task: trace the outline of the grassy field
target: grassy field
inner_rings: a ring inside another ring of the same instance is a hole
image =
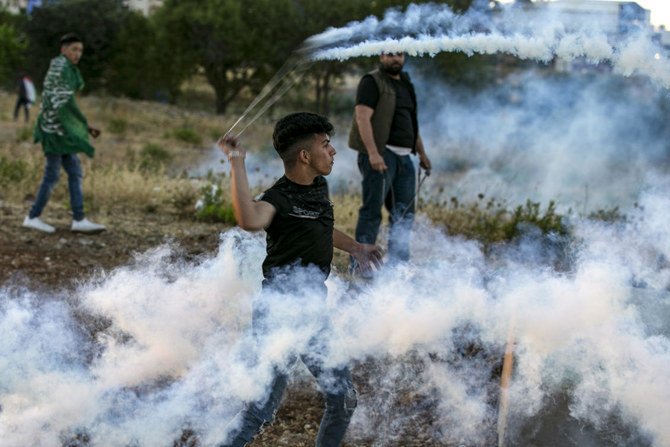
[[[238,112],[234,105],[229,115],[220,116],[202,111],[192,105],[184,107],[114,98],[89,96],[77,99],[90,124],[101,128],[103,134],[95,143],[97,153],[93,160],[83,156],[85,204],[89,215],[104,221],[106,216],[133,215],[162,215],[182,222],[208,221],[228,225],[234,225],[229,201],[228,178],[223,174],[206,174],[195,177],[188,174],[189,170],[212,157],[214,141],[229,128]],[[545,232],[565,233],[561,216],[556,214],[552,204],[545,207],[530,202],[515,209],[506,209],[504,204],[482,196],[475,203],[461,203],[455,198],[448,202],[439,202],[423,196],[419,208],[434,224],[443,226],[448,233],[479,241],[486,246],[516,238],[519,222],[531,223]],[[14,122],[12,115],[15,97],[7,92],[0,92],[0,201],[26,207],[32,199],[41,178],[43,163],[41,148],[32,142],[32,129],[37,110],[33,109],[30,123]],[[274,111],[261,118],[245,136],[245,143],[251,151],[269,150],[274,119],[282,111]],[[334,195],[337,227],[352,235],[360,199],[356,194]],[[67,181],[60,181],[51,200],[65,210],[68,206]],[[346,128],[350,116],[332,117],[337,128]],[[342,269],[347,264],[344,255],[338,252],[334,263]],[[204,201],[206,206],[197,211],[195,203]]]

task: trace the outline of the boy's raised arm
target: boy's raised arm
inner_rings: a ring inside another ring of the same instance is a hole
[[[231,136],[226,136],[219,139],[217,143],[218,147],[222,150],[228,159],[231,165],[231,194],[234,213],[239,226],[245,230],[252,231],[261,230],[267,227],[271,222],[275,214],[276,210],[272,205],[267,202],[261,201],[255,202],[252,197],[248,182],[246,170],[244,162],[246,152],[237,139]]]

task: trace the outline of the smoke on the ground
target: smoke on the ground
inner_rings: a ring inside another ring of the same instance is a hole
[[[167,445],[187,426],[199,433],[205,446],[220,441],[243,402],[262,398],[272,369],[306,348],[322,314],[332,316],[327,365],[379,365],[364,372],[363,392],[350,435],[352,439],[374,439],[383,446],[417,423],[409,409],[433,417],[426,436],[466,443],[487,442],[495,421],[498,377],[495,372],[511,326],[515,348],[515,370],[511,390],[510,437],[529,436],[526,421],[541,425],[560,395],[567,399],[568,419],[543,423],[590,426],[593,445],[605,445],[609,435],[659,446],[670,445],[667,420],[670,384],[666,371],[670,366],[668,234],[669,185],[658,179],[640,199],[639,211],[628,223],[615,225],[575,221],[575,240],[570,243],[570,269],[557,271],[552,265],[536,261],[546,247],[542,239],[522,241],[490,258],[475,243],[451,237],[425,220],[418,223],[413,235],[413,262],[380,271],[376,280],[353,292],[337,274],[328,281],[330,292],[326,302],[315,296],[264,295],[259,288],[264,247],[263,237],[233,229],[223,233],[218,254],[198,264],[182,263],[168,245],[144,254],[132,266],[122,267],[83,284],[72,294],[50,296],[5,284],[0,301],[1,352],[0,420],[4,446],[55,445],[80,432],[103,445]],[[262,299],[272,320],[258,345],[248,336],[252,301]],[[297,272],[294,285],[301,291],[301,275]]]

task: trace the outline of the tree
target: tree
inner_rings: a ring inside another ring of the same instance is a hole
[[[350,22],[363,19],[371,13],[370,5],[358,0],[340,0],[335,8],[331,3],[315,0],[301,0],[296,2],[298,6],[297,17],[302,40],[325,31],[329,27],[341,27]],[[330,61],[321,61],[314,64],[306,77],[313,82],[315,91],[315,111],[322,114],[328,115],[330,111],[330,96],[332,85],[340,79],[352,65],[352,62]]]
[[[86,83],[86,89],[89,91],[106,87],[106,80],[104,75],[111,60],[117,36],[125,23],[129,14],[128,10],[119,0],[96,0],[94,8],[89,0],[53,0],[44,2],[41,6],[33,9],[30,17],[25,26],[25,32],[29,41],[27,63],[30,70],[40,85],[47,70],[50,60],[59,53],[59,38],[67,32],[76,32],[84,41],[84,56],[79,64]]]
[[[116,39],[112,50],[113,54],[105,72],[107,91],[112,94],[138,99],[165,100],[172,102],[176,100],[180,92],[181,82],[193,73],[193,63],[185,65],[177,63],[171,54],[171,48],[162,46],[160,42],[165,32],[158,29],[154,21],[137,12],[131,12],[127,16],[123,26]]]
[[[0,84],[8,86],[14,84],[22,62],[25,45],[21,40],[18,31],[11,25],[0,22]]]
[[[168,0],[158,12],[156,18],[159,28],[171,31],[163,37],[162,45],[171,50],[171,54],[185,65],[191,62],[201,67],[216,93],[216,111],[220,114],[224,113],[229,105],[244,89],[259,90],[289,55],[300,39],[293,26],[295,14],[294,2],[290,0],[250,0],[243,2],[236,0]]]
[[[336,9],[330,3],[319,0],[300,0],[296,2],[300,5],[300,29],[308,32],[305,38],[322,32],[330,27],[342,27],[353,21],[360,21],[371,15],[377,16],[381,19],[388,10],[392,8],[403,10],[411,3],[417,4],[426,3],[426,1],[396,0],[380,0],[370,3],[357,0],[339,0]],[[344,61],[318,61],[310,71],[308,76],[313,82],[315,90],[315,107],[317,112],[328,115],[330,111],[330,95],[333,85],[340,80],[349,71],[360,66],[367,71],[372,67],[369,58],[358,59]],[[455,0],[459,3],[468,2],[468,6],[471,0]]]

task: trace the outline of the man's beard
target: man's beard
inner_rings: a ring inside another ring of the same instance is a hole
[[[402,70],[403,66],[399,64],[397,65],[382,65],[383,69],[388,75],[395,76],[399,74]]]

